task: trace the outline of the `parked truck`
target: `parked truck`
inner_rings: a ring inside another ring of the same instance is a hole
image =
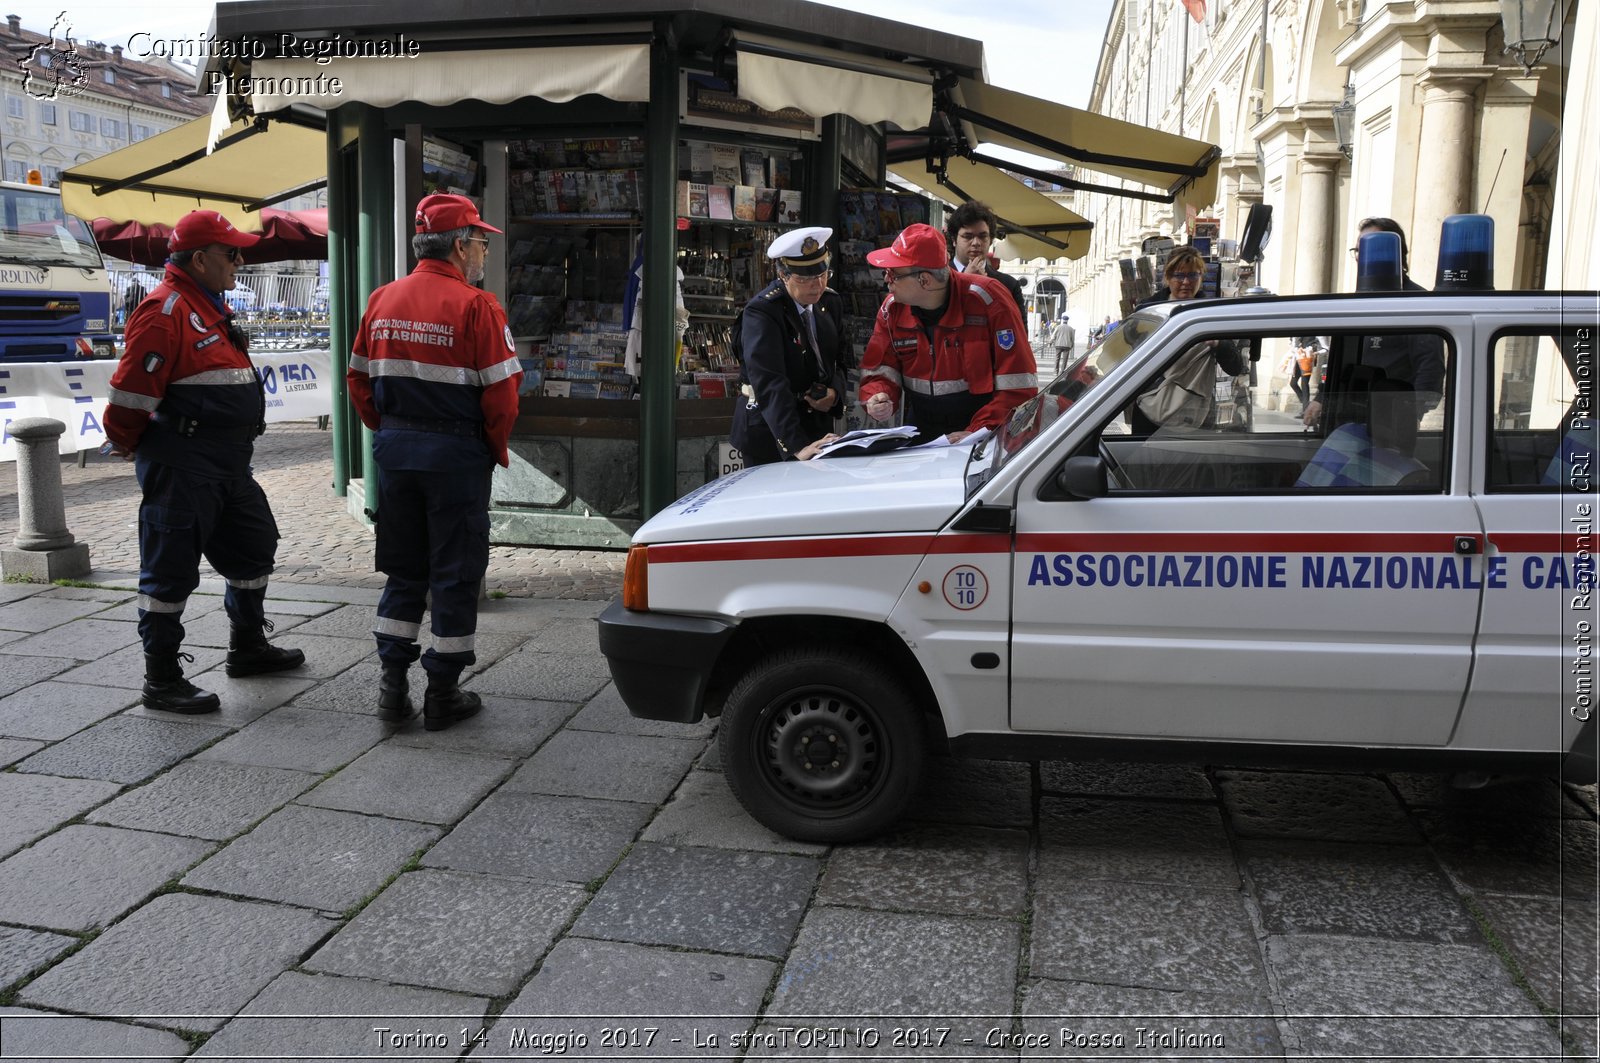
[[[110,276],[88,225],[64,210],[58,190],[32,184],[0,182],[0,362],[30,362],[115,357]]]

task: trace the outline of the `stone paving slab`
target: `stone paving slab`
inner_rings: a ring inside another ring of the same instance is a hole
[[[298,694],[314,687],[314,679],[292,678],[295,673],[282,673],[235,678],[227,677],[223,664],[204,672],[190,674],[189,679],[202,689],[217,694],[221,704],[219,711],[197,717],[182,717],[137,705],[129,711],[131,715],[165,719],[189,720],[234,728],[241,728],[291,700]]]
[[[367,605],[314,603],[322,611],[314,616],[303,616],[297,626],[297,630],[304,635],[329,636],[345,638],[369,637],[375,614],[373,608]],[[302,603],[283,603],[287,605],[298,606]]]
[[[85,931],[103,926],[144,901],[149,895],[209,853],[214,846],[202,841],[101,826],[71,825],[0,862],[0,921],[64,931]]]
[[[22,990],[21,1002],[45,1007],[135,1018],[173,1029],[215,1030],[334,927],[330,921],[314,912],[221,898],[169,893],[155,899],[106,931],[80,951],[49,970]]]
[[[1463,814],[1510,814],[1564,818],[1586,818],[1592,815],[1553,778],[1495,778],[1487,785],[1475,788],[1461,788],[1452,785],[1452,774],[1392,773],[1387,778],[1406,805],[1413,808],[1428,808]]]
[[[1513,984],[1499,960],[1486,947],[1295,935],[1269,938],[1267,950],[1288,1016],[1285,1022],[1307,1054],[1359,1057],[1391,1055],[1415,1058],[1419,1046],[1425,1051],[1469,1049],[1474,1058],[1560,1057],[1560,1043],[1532,1002]]]
[[[58,681],[72,683],[140,690],[144,683],[145,661],[142,645],[129,645],[89,663],[82,664],[57,676]],[[193,647],[182,650],[195,658],[192,662],[182,662],[185,676],[191,678],[222,663],[226,655],[226,650],[207,647]]]
[[[6,654],[54,658],[65,657],[80,661],[96,660],[125,647],[139,643],[139,636],[134,624],[91,618],[76,620],[6,644]]]
[[[35,594],[0,606],[0,628],[33,633],[41,632],[96,613],[106,606],[101,602],[47,597],[41,594]]]
[[[1476,926],[1431,856],[1421,848],[1252,840],[1240,844],[1245,866],[1252,880],[1265,929],[1270,933],[1343,934],[1364,937],[1473,944],[1482,942]]]
[[[0,646],[28,637],[29,633],[19,631],[0,629]]]
[[[685,724],[636,718],[629,712],[613,684],[609,684],[587,702],[570,724],[573,729],[673,738],[693,738],[709,736],[716,726],[716,719],[706,718],[694,724]]]
[[[231,635],[231,620],[221,608],[192,619],[185,617],[184,647],[203,646],[228,649]],[[305,622],[307,618],[296,614],[269,614],[267,618],[273,622],[274,629],[268,636],[270,642],[285,646],[298,645],[292,637],[286,639],[286,634]]]
[[[0,771],[0,809],[6,810],[0,818],[0,855],[5,855],[75,818],[118,792],[120,785],[112,782],[24,774]]]
[[[602,877],[620,858],[654,810],[648,805],[502,791],[490,796],[422,857],[424,866],[534,879],[539,881],[585,884]]]
[[[1234,889],[1241,884],[1219,809],[1203,804],[1089,799],[1046,796],[1041,799],[1039,815],[1039,871],[1041,878],[1056,881],[1096,878],[1187,885],[1197,888]]]
[[[481,997],[387,984],[366,979],[322,976],[289,971],[277,978],[196,1052],[192,1058],[285,1057],[303,1061],[331,1057],[407,1060],[418,1059],[454,1059],[464,1047],[461,1028],[480,1029],[489,1002]]]
[[[940,1054],[935,1044],[895,1044],[894,1030],[950,1029],[942,1051],[984,1056],[983,1036],[995,1025],[1011,1026],[1021,933],[1018,922],[817,907],[807,913],[763,1016],[763,1029],[817,1025],[878,1030],[882,1038],[873,1055],[924,1057]],[[751,1054],[762,1059],[783,1053],[764,1049]],[[833,1054],[810,1050],[805,1056]]]
[[[50,962],[80,942],[78,938],[61,934],[15,927],[0,926],[0,992],[12,983],[27,975],[36,968]]]
[[[79,662],[64,658],[29,657],[15,658],[7,657],[5,670],[0,673],[0,697],[5,697],[26,690],[35,684],[77,667]]]
[[[185,1058],[191,1050],[191,1044],[174,1033],[125,1023],[72,1016],[26,1008],[0,1008],[0,1023],[4,1029],[4,1058],[45,1062],[70,1058],[118,1060],[138,1060],[142,1063],[159,1063]]]
[[[778,852],[820,857],[827,854],[827,846],[796,841],[769,830],[750,817],[734,796],[719,772],[691,771],[666,805],[651,821],[642,840],[672,845]]]
[[[655,804],[663,803],[678,785],[704,746],[704,740],[680,740],[563,730],[550,739],[504,784],[510,790]]]
[[[39,597],[44,600],[61,599],[92,601],[108,604],[114,604],[135,600],[136,594],[131,591],[122,589],[94,586],[62,586],[52,585],[40,592]]]
[[[1032,769],[1030,764],[995,761],[931,758],[927,763],[922,783],[906,818],[999,827],[1029,827],[1032,822]]]
[[[107,780],[123,783],[137,782],[171,766],[227,733],[224,729],[201,724],[119,715],[100,722],[21,761],[16,767],[19,772]]]
[[[466,686],[481,693],[491,693],[529,699],[582,702],[596,694],[610,679],[609,669],[598,654],[569,655],[529,651],[525,648],[507,656],[472,679]]]
[[[1254,929],[1239,892],[1127,882],[1095,881],[1039,882],[1036,890],[1030,968],[1033,975],[1060,980],[1113,983],[1127,986],[1243,996],[1265,996],[1266,982]]]
[[[24,582],[0,582],[0,604],[6,604],[41,594],[48,589],[47,585]]]
[[[598,892],[572,930],[580,936],[772,958],[783,956],[809,899],[820,868],[817,862],[803,857],[675,847],[641,843],[635,846]]]
[[[305,772],[248,765],[190,761],[90,812],[89,822],[222,842],[237,835],[318,782],[319,776]]]
[[[302,636],[289,632],[280,637],[274,634],[273,641],[288,647],[302,649],[306,662],[298,668],[277,674],[289,678],[302,678],[322,679],[334,676],[370,657],[376,660],[376,646],[370,638],[360,637]]]
[[[418,851],[436,840],[441,831],[429,825],[292,805],[275,813],[185,876],[181,884],[194,888],[282,902],[331,911],[344,911],[374,892]]]
[[[1282,1058],[1284,1049],[1270,1005],[1262,999],[1164,991],[1071,982],[1039,981],[1027,985],[1021,1013],[1025,1031],[1038,1039],[1021,1047],[1022,1059],[1069,1059],[1087,1062],[1114,1059],[1178,1058],[1230,1060],[1261,1057]],[[1092,1051],[1106,1048],[1104,1056]]]
[[[28,756],[43,747],[45,743],[40,741],[6,738],[0,738],[0,769]]]
[[[265,715],[201,754],[197,760],[220,761],[325,773],[350,762],[383,739],[387,731],[376,717],[361,718],[285,705]]]
[[[1597,898],[1596,868],[1597,864],[1596,826],[1593,821],[1542,818],[1519,815],[1464,815],[1426,810],[1416,814],[1434,850],[1448,871],[1472,891],[1558,895],[1590,899]]]
[[[917,825],[869,842],[836,849],[828,863],[814,902],[856,907],[1012,919],[1022,916],[1028,883],[1029,836],[1024,830]]]
[[[298,800],[300,804],[438,824],[452,824],[478,804],[514,767],[509,760],[423,748],[400,746],[385,742],[373,748]]]
[[[49,681],[44,681],[0,700],[0,734],[51,741],[63,739],[137,703],[138,695],[130,691]]]
[[[564,1059],[613,1058],[622,1053],[707,1060],[735,1058],[731,1046],[738,1036],[751,1028],[777,967],[769,961],[568,937],[558,943],[520,994],[510,1003],[490,1033],[488,1043],[472,1058],[488,1058],[511,1051],[514,1037],[555,1036],[572,1029],[584,1035],[588,1045],[561,1053]]]
[[[1564,1016],[1562,1027],[1589,1059],[1596,1055],[1600,1009],[1600,971],[1596,971],[1600,947],[1596,932],[1600,924],[1600,907],[1593,902],[1549,897],[1521,897],[1481,894],[1474,899],[1484,912],[1496,938],[1505,944],[1541,1002],[1553,1013]]]
[[[583,890],[516,879],[438,870],[423,870],[403,874],[304,964],[307,969],[490,996],[505,996],[516,989],[588,897]]]
[[[526,758],[548,740],[576,712],[577,706],[571,703],[531,701],[491,695],[483,698],[483,709],[476,716],[438,732],[428,732],[415,720],[406,728],[396,730],[388,741],[395,745],[467,752],[516,760]],[[413,699],[420,709],[420,692],[414,692]]]
[[[1048,793],[1204,801],[1216,801],[1216,795],[1204,769],[1186,765],[1162,764],[1044,761],[1040,763],[1041,789]]]
[[[1305,773],[1276,773],[1226,769],[1216,774],[1233,830],[1244,837],[1302,838],[1312,840],[1419,845],[1421,838],[1387,784],[1372,776]]]

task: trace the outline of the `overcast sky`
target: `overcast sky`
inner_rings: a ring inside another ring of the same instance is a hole
[[[993,84],[1074,106],[1084,106],[1087,101],[1112,0],[1002,0],[998,4],[975,0],[819,0],[824,3],[984,41],[989,80]],[[150,4],[131,0],[61,0],[57,3],[29,0],[10,10],[19,11],[27,28],[47,33],[58,12],[64,12],[77,39],[127,45],[129,37],[142,32],[162,39],[199,37],[207,31],[215,5],[201,0],[159,0]]]

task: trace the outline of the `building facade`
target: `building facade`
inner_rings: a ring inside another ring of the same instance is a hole
[[[1392,216],[1410,235],[1410,275],[1427,288],[1433,285],[1441,221],[1453,213],[1488,213],[1496,222],[1495,276],[1499,288],[1594,287],[1598,281],[1592,240],[1578,253],[1559,244],[1557,195],[1564,196],[1565,230],[1595,216],[1595,138],[1563,138],[1564,123],[1581,129],[1592,123],[1593,71],[1595,23],[1592,0],[1570,0],[1560,40],[1529,72],[1504,47],[1504,33],[1496,0],[1210,0],[1198,22],[1171,0],[1118,0],[1110,18],[1088,109],[1216,144],[1224,153],[1217,201],[1200,215],[1218,219],[1223,240],[1238,240],[1251,204],[1271,204],[1273,233],[1260,267],[1259,284],[1283,294],[1353,290],[1356,264],[1348,253],[1362,217]],[[1095,224],[1089,256],[1066,267],[1068,302],[1078,320],[1097,322],[1126,312],[1123,260],[1137,259],[1147,238],[1190,239],[1195,219],[1168,205],[1078,191],[1067,202]]]
[[[211,102],[194,95],[194,74],[164,60],[138,61],[124,54],[122,46],[107,47],[73,37],[73,29],[61,22],[40,28],[25,28],[14,14],[0,30],[0,104],[0,172],[5,180],[23,182],[30,170],[38,170],[45,185],[57,188],[61,171],[157,134],[209,111]]]

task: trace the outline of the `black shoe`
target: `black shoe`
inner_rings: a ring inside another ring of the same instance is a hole
[[[430,683],[424,699],[424,728],[429,731],[441,730],[477,714],[483,705],[478,693],[461,691],[454,681],[447,684]]]
[[[413,718],[418,713],[409,697],[409,687],[406,668],[401,666],[384,666],[380,680],[377,717],[387,723],[402,723]]]
[[[193,661],[192,655],[184,654],[146,654],[146,679],[142,692],[142,704],[151,709],[189,715],[199,715],[220,710],[220,700],[216,694],[202,690],[183,677],[179,660]]]
[[[226,661],[225,672],[230,677],[241,677],[276,672],[294,668],[304,663],[304,654],[302,650],[276,647],[270,644],[261,630],[249,631],[233,626],[230,635],[230,646]]]

